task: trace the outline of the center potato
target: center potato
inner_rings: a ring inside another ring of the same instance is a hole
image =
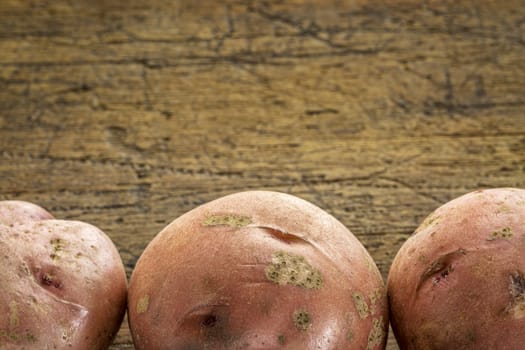
[[[282,193],[262,191],[251,191],[229,195],[201,206],[179,217],[159,233],[146,249],[138,261],[130,281],[128,310],[130,326],[137,349],[251,349],[384,349],[388,322],[386,295],[381,275],[367,251],[352,233],[333,217],[316,206],[296,197]]]

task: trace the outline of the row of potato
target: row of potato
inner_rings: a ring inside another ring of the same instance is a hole
[[[401,349],[522,349],[525,339],[525,189],[497,188],[468,193],[441,206],[428,216],[399,250],[391,266],[386,286],[371,256],[354,235],[338,220],[313,204],[288,194],[265,191],[250,191],[231,194],[198,207],[174,220],[153,239],[139,259],[128,283],[121,258],[113,242],[95,226],[83,222],[59,220],[38,205],[20,201],[1,201],[0,207],[0,349],[56,349],[101,350],[109,347],[121,325],[126,309],[135,348],[144,350],[263,349],[357,349],[376,350],[385,349],[389,322]]]

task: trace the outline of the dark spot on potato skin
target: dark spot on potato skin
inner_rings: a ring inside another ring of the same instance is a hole
[[[216,303],[201,305],[195,307],[185,316],[176,332],[178,336],[183,338],[176,344],[187,344],[195,347],[195,349],[208,349],[221,348],[226,344],[233,344],[235,340],[239,338],[236,334],[232,333],[229,323],[229,315],[230,311],[227,305]],[[187,349],[179,345],[173,348],[180,349]]]
[[[67,242],[63,239],[59,238],[55,238],[50,240],[50,243],[52,247],[55,252],[61,251],[65,247]]]
[[[459,248],[459,249],[441,256],[433,262],[431,264],[423,273],[420,277],[420,279],[416,289],[418,291],[426,280],[431,279],[434,285],[438,284],[442,278],[447,278],[454,270],[454,266],[455,262],[463,256],[467,254],[466,250]]]
[[[476,339],[475,332],[471,330],[469,330],[466,335],[467,342],[474,343]]]
[[[517,271],[509,275],[510,280],[509,287],[509,291],[513,299],[522,298],[524,297],[525,291],[525,278],[521,272]]]
[[[28,332],[27,334],[26,332],[26,340],[31,343],[35,343],[37,341],[36,337],[32,334]]]
[[[43,273],[40,278],[40,280],[41,284],[47,286],[51,286],[57,289],[62,289],[62,284],[60,280],[55,276],[51,274],[47,273]]]
[[[37,265],[32,261],[28,261],[28,268],[36,283],[49,290],[53,289],[56,292],[62,293],[64,288],[62,280],[59,276],[60,274],[56,267],[51,265],[43,265],[45,266]]]
[[[205,316],[202,322],[201,323],[201,327],[204,328],[209,328],[214,327],[217,323],[217,318],[215,315],[211,314],[206,316]]]
[[[310,326],[312,321],[312,318],[309,312],[305,310],[301,309],[294,311],[293,318],[294,324],[297,329],[302,331],[306,331]]]
[[[488,241],[492,241],[498,239],[504,239],[509,240],[513,237],[513,233],[511,228],[509,227],[504,227],[504,228],[492,232],[487,239]]]
[[[525,317],[525,277],[521,271],[515,271],[509,275],[509,282],[508,287],[509,295],[510,299],[508,304],[504,311],[504,315],[510,315],[516,319],[520,319]]]
[[[199,324],[200,329],[200,333],[203,338],[205,342],[211,343],[224,344],[230,343],[234,337],[231,333],[228,323],[227,316],[221,315],[212,314],[208,314],[201,317]]]

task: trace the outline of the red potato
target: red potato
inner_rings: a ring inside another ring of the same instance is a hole
[[[403,245],[393,261],[388,279],[388,290],[393,330],[401,349],[468,349],[524,349],[525,340],[525,189],[500,188],[473,192],[448,202],[429,215],[410,238]]]
[[[0,306],[0,350],[24,349],[29,350],[73,349],[78,350],[100,350],[108,348],[120,326],[125,311],[127,286],[124,268],[118,252],[109,238],[100,230],[90,224],[74,221],[55,220],[47,211],[33,204],[19,201],[0,201]]]
[[[137,350],[187,350],[210,349],[218,350],[319,349],[360,349],[377,350],[385,348],[388,318],[385,288],[380,274],[371,257],[353,234],[332,216],[312,204],[293,196],[277,192],[249,191],[226,196],[203,205],[179,217],[159,233],[148,246],[138,261],[131,278],[128,299],[129,324]]]

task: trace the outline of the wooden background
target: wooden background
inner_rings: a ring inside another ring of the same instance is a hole
[[[234,1],[0,0],[0,199],[21,199],[41,204],[59,218],[82,220],[99,226],[116,242],[129,274],[142,250],[157,232],[176,217],[198,205],[228,193],[251,189],[277,190],[294,194],[321,206],[348,226],[371,252],[385,278],[396,250],[426,215],[440,204],[473,189],[504,186],[525,188],[525,0],[395,1],[356,0]],[[111,349],[133,349],[125,322]],[[391,335],[388,350],[398,349]]]

